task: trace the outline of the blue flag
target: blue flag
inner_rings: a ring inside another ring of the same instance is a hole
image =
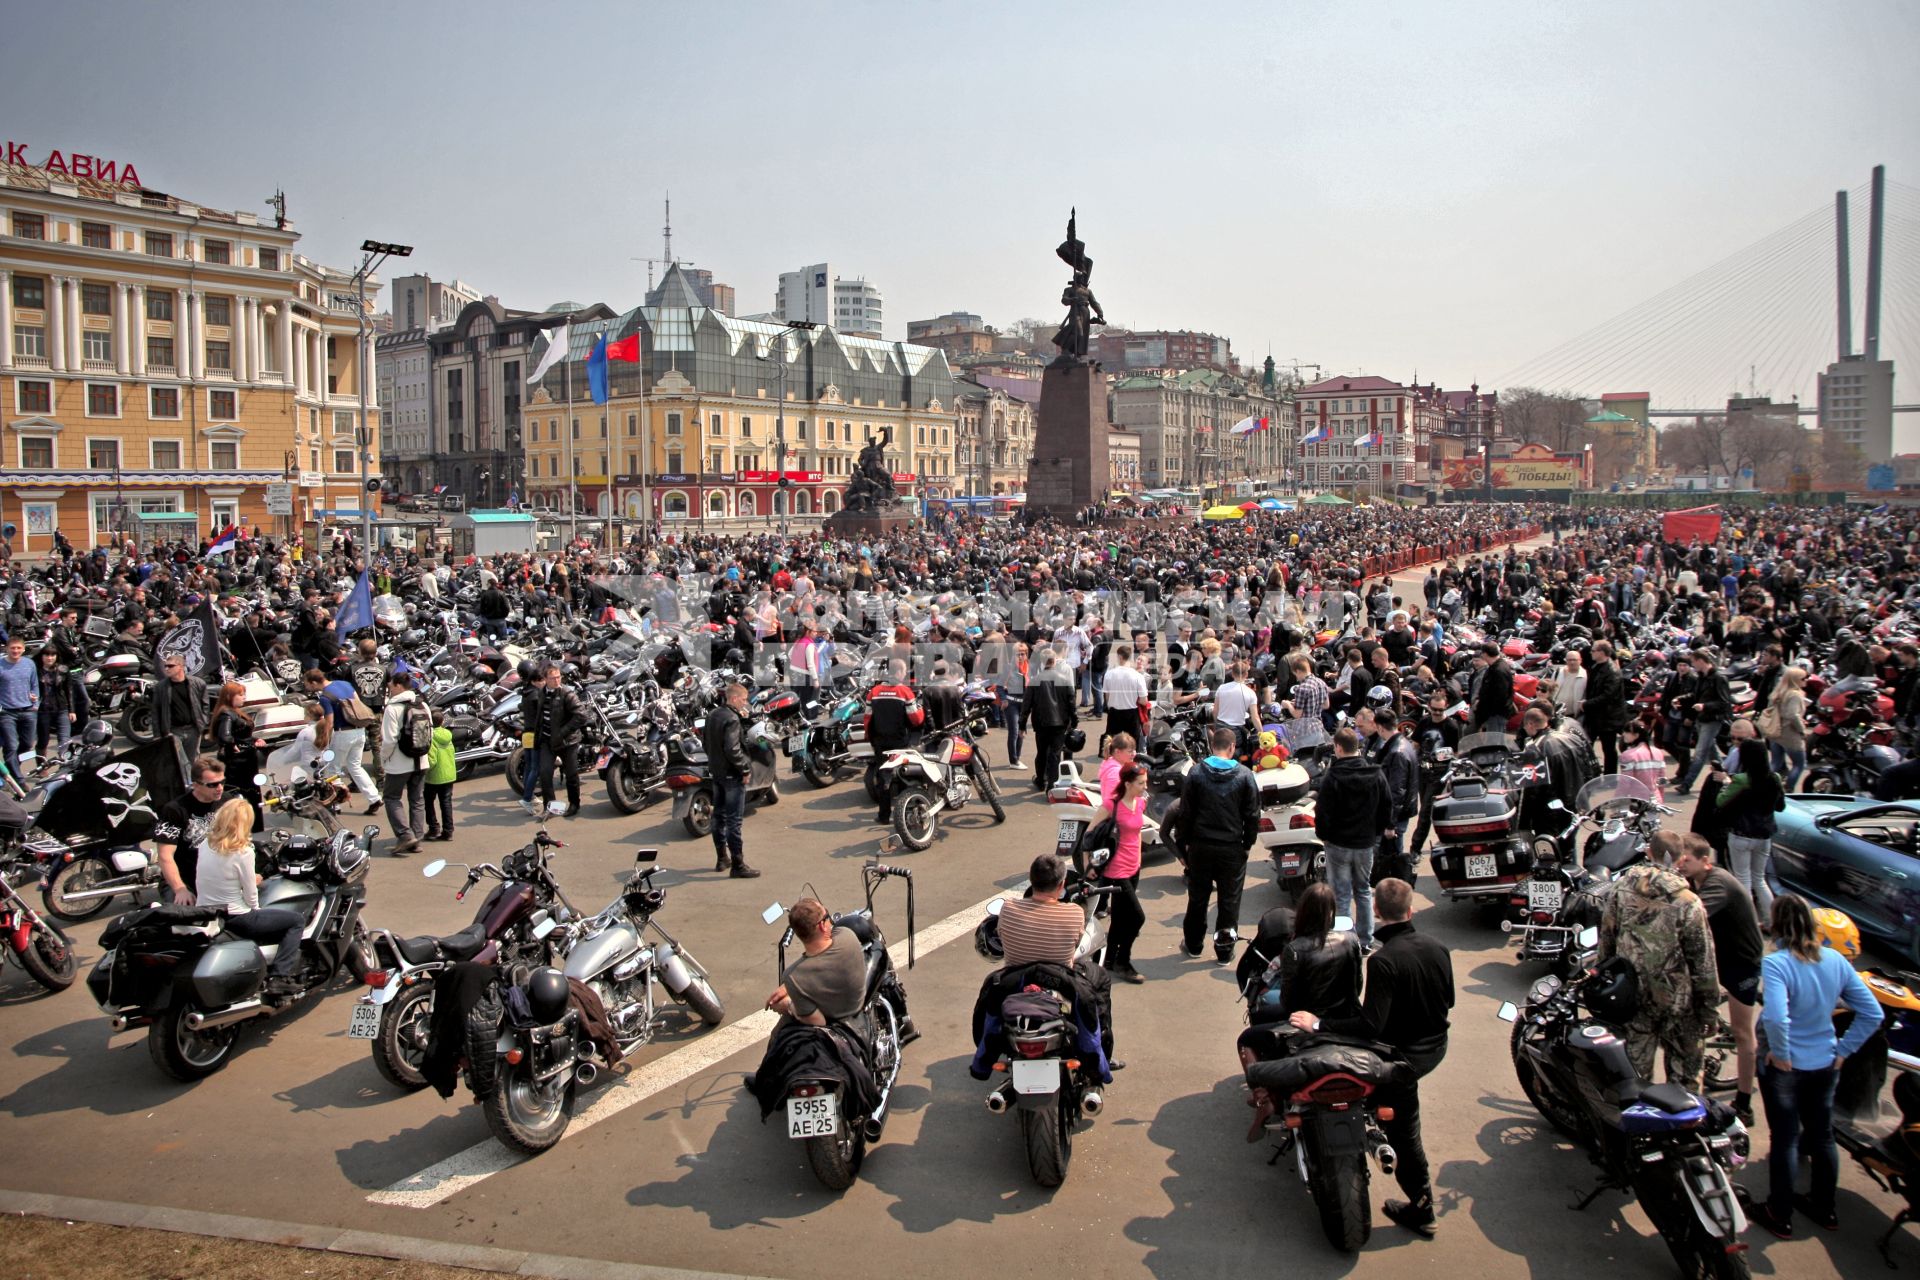
[[[375,621],[372,608],[369,580],[369,570],[363,570],[355,586],[341,606],[336,617],[335,629],[337,637],[343,638],[357,630],[374,626]]]
[[[594,405],[604,405],[609,401],[607,343],[606,337],[603,333],[595,341],[586,360],[586,367],[590,392]]]

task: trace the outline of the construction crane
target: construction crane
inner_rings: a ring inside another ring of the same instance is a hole
[[[689,260],[674,258],[637,257],[630,257],[630,261],[645,262],[648,266],[648,280],[647,287],[649,294],[654,289],[654,266],[678,265],[688,267],[697,265]]]

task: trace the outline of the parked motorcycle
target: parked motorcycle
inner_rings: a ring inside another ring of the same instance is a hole
[[[1463,737],[1433,802],[1433,829],[1438,842],[1429,855],[1429,864],[1441,891],[1451,899],[1495,900],[1504,905],[1531,869],[1533,852],[1518,824],[1522,790],[1544,781],[1543,767],[1509,751],[1511,739],[1501,733],[1481,733]]]
[[[1744,1244],[1738,1239],[1748,1224],[1730,1175],[1747,1157],[1748,1133],[1730,1108],[1669,1083],[1654,1085],[1637,1078],[1613,1022],[1631,1017],[1606,975],[1588,970],[1567,981],[1548,975],[1533,985],[1523,1009],[1503,1003],[1498,1016],[1514,1025],[1509,1048],[1523,1093],[1553,1128],[1580,1145],[1602,1170],[1600,1184],[1576,1207],[1583,1208],[1606,1189],[1625,1191],[1638,1200],[1686,1276],[1741,1280],[1750,1274]],[[1597,943],[1597,928],[1579,934],[1579,946]],[[1604,1021],[1594,1011],[1597,1006],[1608,1015]]]
[[[794,761],[794,766],[815,787],[828,787],[838,780],[842,772],[857,767],[858,761],[853,750],[853,735],[859,730],[865,702],[858,694],[852,694],[836,700],[785,740],[782,751]]]
[[[1520,936],[1520,960],[1547,960],[1563,979],[1573,976],[1582,955],[1574,940],[1581,929],[1598,924],[1606,893],[1622,870],[1646,858],[1661,817],[1674,811],[1658,804],[1648,785],[1628,775],[1610,774],[1593,779],[1580,790],[1571,813],[1557,800],[1549,801],[1548,810],[1567,819],[1564,829],[1533,835],[1533,867],[1510,899],[1510,915],[1500,923],[1503,931]],[[1593,827],[1582,847],[1575,846],[1582,825]]]
[[[709,837],[713,830],[717,790],[709,769],[706,754],[696,734],[688,734],[681,740],[680,749],[685,758],[669,771],[665,780],[674,797],[672,817],[679,819],[689,835],[695,838]],[[747,729],[745,736],[752,767],[747,782],[746,800],[750,807],[756,804],[777,805],[779,797],[773,751],[762,723],[756,723]]]
[[[116,1031],[146,1027],[149,1052],[158,1068],[176,1080],[192,1082],[220,1070],[229,1059],[240,1024],[275,1011],[262,996],[268,965],[277,947],[227,935],[220,909],[154,904],[115,919],[101,937],[107,951],[88,976],[88,988]],[[325,842],[276,831],[257,838],[257,845],[276,870],[259,887],[259,906],[292,909],[305,919],[295,1003],[326,988],[344,967],[360,982],[370,965],[360,913],[364,907],[368,852],[379,828],[368,825],[358,838],[344,830]]]
[[[867,966],[862,1010],[857,1017],[825,1028],[796,1024],[779,1033],[848,1036],[863,1055],[876,1087],[871,1104],[850,1103],[853,1093],[842,1074],[818,1069],[792,1075],[785,1082],[788,1139],[805,1141],[809,1165],[820,1182],[830,1190],[843,1191],[856,1179],[868,1146],[880,1140],[901,1062],[901,1013],[881,988],[888,971],[885,938],[874,917],[874,895],[887,877],[906,879],[909,968],[913,967],[914,888],[911,870],[869,861],[862,869],[866,906],[859,911],[833,917],[834,926],[849,928],[859,939]],[[785,928],[778,947],[779,970],[784,982],[793,929]]]
[[[997,784],[975,740],[985,731],[985,704],[976,704],[959,723],[946,732],[930,736],[920,747],[890,751],[879,768],[881,785],[892,792],[892,826],[899,839],[914,852],[927,850],[935,838],[940,813],[960,810],[978,794],[987,800],[996,824],[1005,822],[1006,815]]]
[[[71,986],[77,975],[77,958],[70,940],[58,927],[35,911],[15,887],[15,882],[32,874],[31,865],[15,864],[0,867],[0,939],[4,939],[9,957],[37,983],[48,991],[59,992]]]

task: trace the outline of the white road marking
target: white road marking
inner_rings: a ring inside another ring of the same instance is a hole
[[[706,1070],[738,1052],[764,1040],[779,1019],[774,1012],[762,1009],[637,1069],[607,1086],[586,1110],[574,1116],[563,1141]],[[519,1157],[491,1138],[367,1196],[369,1203],[416,1209],[427,1209],[521,1162]],[[1025,883],[972,905],[920,931],[913,939],[917,953],[927,953],[973,931],[993,900],[1024,891]],[[890,945],[889,954],[902,971],[908,958],[905,941]]]

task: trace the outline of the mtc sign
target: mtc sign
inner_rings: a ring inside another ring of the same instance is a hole
[[[104,182],[137,187],[143,185],[135,166],[81,153],[65,153],[56,149],[51,151],[43,162],[36,164],[29,160],[26,144],[8,141],[5,145],[6,164],[40,169],[50,174],[58,174],[72,178],[86,178]]]

